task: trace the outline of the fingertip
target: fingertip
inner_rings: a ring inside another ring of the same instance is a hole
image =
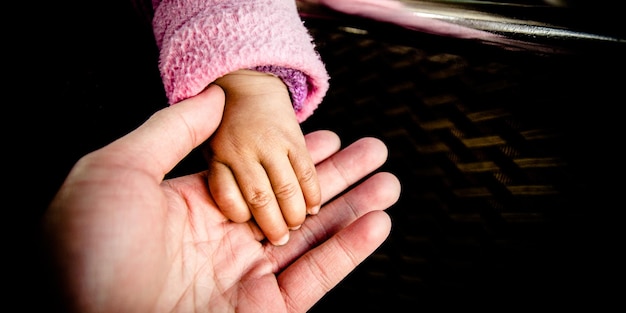
[[[305,222],[307,216],[307,212],[304,210],[300,211],[302,212],[297,212],[297,215],[294,215],[295,212],[293,212],[288,216],[284,215],[285,221],[287,228],[292,229],[295,227],[298,228]]]
[[[223,112],[223,105],[215,105],[218,104],[223,104],[225,101],[225,92],[219,85],[211,84],[197,95],[183,100],[171,106],[172,107],[181,109],[188,106],[192,106],[195,108],[191,111],[185,110],[187,112],[191,112],[193,116],[198,116],[204,118],[207,116],[219,116],[220,120]],[[202,109],[210,111],[204,114],[204,112],[200,113],[195,106],[198,106]]]
[[[316,205],[312,207],[307,210],[307,213],[310,215],[316,215],[318,214],[320,210],[320,206],[318,205]]]
[[[277,240],[269,241],[275,246],[283,246],[287,244],[290,238],[290,236],[289,232],[287,232]]]
[[[330,130],[322,129],[323,130],[318,130],[311,133],[312,135],[317,136],[324,139],[326,141],[335,143],[338,146],[340,146],[341,140],[338,134]]]
[[[109,148],[126,153],[127,166],[140,168],[154,175],[157,179],[161,179],[186,157],[191,151],[211,136],[220,124],[224,108],[224,92],[217,86],[210,86],[202,92],[196,96],[184,100],[156,112],[145,122],[133,131],[111,144]]]
[[[362,232],[360,238],[363,243],[370,243],[381,244],[387,239],[391,232],[392,225],[392,221],[390,215],[383,211],[375,210],[376,211],[371,211],[362,216],[358,221],[361,228],[367,230]]]
[[[380,172],[373,175],[384,181],[380,184],[386,186],[383,190],[387,191],[389,194],[393,195],[391,199],[392,203],[396,203],[399,199],[402,191],[402,185],[398,177],[392,173],[386,172]]]
[[[368,164],[374,168],[378,168],[386,162],[388,158],[388,150],[386,144],[381,140],[377,138],[373,137],[363,137],[349,145],[345,150],[349,151],[354,158],[359,159],[361,164]]]
[[[338,142],[340,141],[340,137],[334,132],[330,130],[323,129],[321,130],[317,130],[309,133],[305,135],[305,138],[314,140],[317,138],[324,140],[334,141]]]
[[[339,136],[335,133],[329,130],[318,130],[305,135],[306,146],[309,151],[312,160],[315,165],[340,150],[341,146],[341,140]]]
[[[210,97],[208,98],[220,97],[225,100],[225,92],[219,85],[215,84],[211,84],[201,92],[198,96],[203,97]]]
[[[193,108],[184,110],[191,127],[199,131],[199,142],[194,143],[196,146],[207,139],[217,128],[221,122],[225,103],[225,94],[223,90],[219,85],[211,84],[201,92],[195,96],[184,100],[173,106],[174,108],[178,107],[189,106]]]
[[[388,172],[378,172],[360,184],[354,187],[351,192],[347,193],[346,196],[350,198],[354,205],[365,208],[369,211],[374,210],[386,210],[395,204],[399,200],[401,193],[401,187],[399,179],[394,175]]]
[[[388,150],[387,146],[381,139],[374,137],[363,137],[353,143],[353,145],[365,145],[371,150],[376,151],[378,156],[382,157],[386,160],[388,156]]]

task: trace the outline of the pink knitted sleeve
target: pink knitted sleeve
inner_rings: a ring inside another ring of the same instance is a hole
[[[160,60],[159,67],[169,103],[173,104],[197,94],[218,78],[228,73],[241,69],[253,69],[273,73],[282,78],[289,88],[299,122],[308,118],[318,106],[328,89],[328,75],[324,65],[315,49],[312,39],[299,16],[294,0],[152,0],[154,10],[153,29],[160,52]]]

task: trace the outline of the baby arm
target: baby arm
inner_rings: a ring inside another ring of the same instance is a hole
[[[207,153],[209,164],[209,181],[210,191],[218,206],[227,217],[236,222],[244,222],[253,218],[269,241],[277,245],[285,244],[289,237],[289,229],[296,229],[303,223],[307,213],[316,214],[321,203],[321,193],[314,165],[307,150],[302,132],[293,107],[288,89],[281,79],[272,75],[250,70],[239,70],[218,79],[214,82],[225,90],[226,102],[222,122],[214,135],[210,138]]]
[[[328,74],[298,13],[294,0],[248,0],[244,1],[224,0],[215,1],[199,0],[153,0],[153,30],[159,51],[159,68],[168,102],[172,105],[198,94],[212,83],[218,83],[227,93],[227,102],[222,123],[209,143],[211,193],[226,215],[235,221],[243,221],[253,217],[270,242],[280,244],[288,238],[289,228],[296,228],[305,218],[307,209],[314,214],[318,208],[319,189],[315,171],[306,152],[298,123],[307,119],[321,102],[328,89]],[[295,84],[303,87],[292,88],[293,81],[283,80],[261,72],[269,72],[282,77],[283,73],[274,71],[276,67],[299,73],[303,79]],[[257,72],[237,72],[241,69],[253,69]],[[288,81],[291,98],[284,82]]]

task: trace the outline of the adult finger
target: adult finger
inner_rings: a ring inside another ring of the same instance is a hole
[[[355,183],[378,168],[385,161],[387,154],[386,146],[380,140],[372,138],[363,138],[330,157],[318,165],[318,175],[324,198],[324,204],[318,215],[309,217],[298,231],[292,232],[291,239],[287,245],[287,249],[269,249],[276,261],[277,272],[307,250],[321,242],[356,219],[370,211],[386,209],[398,200],[401,188],[399,180],[393,175],[389,173],[377,173],[330,203],[325,203],[340,192],[346,190]]]
[[[386,145],[381,140],[371,137],[366,137],[358,140],[347,147],[316,166],[319,182],[322,187],[322,204],[326,202],[378,168],[383,165],[387,158],[388,152]]]
[[[133,167],[144,170],[159,180],[166,174],[190,152],[208,138],[213,133],[220,123],[224,107],[224,92],[219,86],[211,85],[200,94],[158,111],[151,116],[146,122],[130,133],[104,148],[119,155],[118,159],[124,161],[124,166]]]
[[[324,205],[318,215],[308,217],[306,221],[298,231],[292,232],[290,241],[284,249],[274,249],[270,250],[276,262],[275,270],[279,271],[301,255],[338,232],[369,212],[385,210],[398,201],[402,187],[397,177],[387,172],[380,172],[372,176],[331,202]]]
[[[382,211],[373,211],[360,218],[319,246],[308,252],[298,259],[278,276],[278,282],[284,295],[283,298],[288,301],[287,306],[292,312],[306,312],[329,291],[333,288],[366,258],[374,252],[384,241],[389,235],[391,228],[391,221],[388,215]]]
[[[341,142],[339,136],[335,133],[331,131],[327,130],[318,130],[305,135],[305,140],[307,148],[309,151],[312,160],[314,164],[318,164],[335,153],[340,150]]]

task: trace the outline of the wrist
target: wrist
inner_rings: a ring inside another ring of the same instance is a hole
[[[293,108],[298,113],[303,107],[309,91],[308,78],[302,71],[287,67],[268,65],[266,66],[257,66],[253,68],[256,71],[272,74],[280,78],[287,87],[290,95]]]
[[[283,83],[282,79],[270,73],[261,72],[253,70],[243,69],[227,74],[215,80],[215,84],[219,86],[223,89],[227,96],[247,96],[263,94],[282,93],[288,93],[288,87]]]

